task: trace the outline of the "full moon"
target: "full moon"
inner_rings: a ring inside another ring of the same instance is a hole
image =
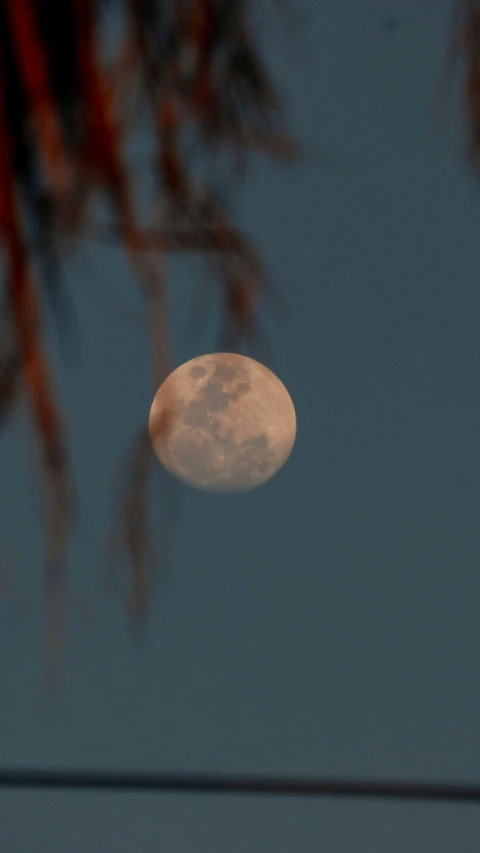
[[[289,457],[296,436],[296,419],[294,407],[289,394],[282,382],[267,368],[251,358],[231,353],[215,353],[197,357],[174,370],[161,385],[154,399],[149,415],[149,434],[155,454],[168,471],[186,484],[205,491],[234,492],[247,491],[267,481],[277,473]]]

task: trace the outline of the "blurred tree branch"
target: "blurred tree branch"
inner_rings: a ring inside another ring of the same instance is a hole
[[[172,368],[165,302],[165,256],[172,252],[199,252],[224,291],[225,340],[233,347],[255,334],[257,309],[266,292],[266,275],[257,251],[237,228],[211,185],[196,180],[185,154],[185,136],[189,134],[213,163],[221,150],[230,152],[235,169],[245,172],[251,150],[289,162],[301,157],[300,148],[284,128],[282,104],[259,50],[252,3],[245,0],[5,0],[0,7],[0,232],[5,262],[5,293],[0,340],[0,414],[3,423],[23,392],[27,397],[41,455],[45,514],[45,576],[48,673],[52,676],[61,671],[66,643],[67,570],[68,542],[76,505],[67,438],[49,369],[47,351],[42,340],[41,305],[46,298],[62,331],[74,331],[60,271],[60,262],[78,238],[110,240],[121,243],[150,310],[153,391]],[[118,531],[131,564],[129,610],[137,623],[147,618],[153,561],[148,559],[149,549],[147,496],[152,454],[146,431],[143,427],[131,453],[129,481],[120,498]],[[154,166],[157,199],[149,226],[140,226],[136,195],[138,176],[126,160],[125,145],[147,110],[155,149]],[[99,33],[103,15],[123,15],[127,25],[113,61],[107,61]],[[97,224],[91,214],[99,197],[108,201],[112,214],[112,224]]]

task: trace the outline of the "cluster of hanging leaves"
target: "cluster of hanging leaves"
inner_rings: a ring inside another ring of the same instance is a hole
[[[0,5],[0,227],[5,279],[0,334],[0,417],[3,422],[23,394],[27,399],[42,466],[45,495],[45,585],[47,596],[47,643],[49,664],[54,667],[65,645],[66,558],[74,510],[74,489],[66,437],[42,334],[41,309],[46,299],[64,331],[68,320],[59,264],[74,242],[87,236],[120,241],[151,310],[162,313],[165,283],[161,258],[167,252],[198,252],[222,286],[226,344],[233,346],[255,334],[258,305],[265,293],[266,279],[260,258],[251,242],[237,229],[212,186],[195,180],[185,154],[184,133],[194,134],[201,149],[213,162],[220,151],[232,151],[236,165],[245,166],[249,150],[261,151],[270,156],[290,160],[298,157],[299,149],[284,130],[281,101],[259,53],[251,3],[246,0],[4,0]],[[123,496],[119,528],[130,559],[130,609],[136,618],[145,618],[149,597],[147,490],[150,468],[150,442],[144,428],[133,451],[128,488]],[[125,146],[142,110],[148,111],[155,152],[154,169],[158,202],[154,219],[147,228],[140,226],[135,195],[135,169],[126,161]],[[106,62],[98,31],[105,6],[124,15],[127,25],[116,58]],[[109,202],[112,222],[102,226],[92,218],[92,206],[100,196]],[[155,363],[154,383],[161,379],[167,365]],[[164,317],[156,317],[153,326],[166,332]]]
[[[434,117],[434,126],[438,127],[443,111],[445,98],[452,82],[455,65],[459,59],[462,67],[461,80],[461,89],[463,113],[463,127],[466,137],[466,157],[471,173],[478,177],[480,162],[480,0],[450,0],[449,42],[440,82],[437,105]]]
[[[467,154],[470,165],[474,173],[478,174],[480,162],[480,3],[476,0],[455,0],[454,7],[454,17],[452,27],[452,49],[450,55],[451,59],[460,52],[463,56],[465,65],[465,72],[463,84],[464,108],[465,122],[468,136],[467,147]]]

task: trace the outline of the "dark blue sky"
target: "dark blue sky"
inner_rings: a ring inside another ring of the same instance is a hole
[[[34,455],[24,411],[19,412],[0,446],[2,481],[2,538],[30,607],[22,622],[1,632],[0,763],[21,765],[377,776],[477,782],[480,757],[479,614],[480,394],[480,193],[464,162],[458,97],[453,96],[442,133],[432,140],[431,121],[447,36],[448,0],[348,0],[310,3],[314,14],[302,63],[284,51],[273,28],[268,45],[272,64],[287,94],[293,127],[311,150],[310,160],[291,170],[256,161],[239,210],[241,222],[256,237],[288,309],[282,321],[268,319],[273,368],[292,394],[298,418],[298,438],[289,462],[274,480],[252,493],[223,498],[179,487],[179,520],[171,542],[172,584],[155,602],[148,649],[139,656],[130,645],[120,600],[100,605],[95,621],[83,623],[73,611],[67,682],[55,705],[40,699],[42,669],[41,530],[32,478]],[[480,818],[473,808],[203,797],[2,793],[0,797],[0,849],[6,853],[77,853],[170,851],[174,853],[452,853],[478,853]],[[83,513],[71,556],[75,595],[95,595],[122,454],[148,413],[153,395],[142,304],[120,251],[86,245],[69,273],[82,335],[82,361],[72,369],[62,364],[52,332],[55,366],[68,424]],[[175,364],[216,347],[212,320],[193,338],[185,327],[198,278],[193,266],[172,262],[170,295]],[[398,30],[386,35],[380,23],[385,13],[398,14]],[[162,483],[155,487],[153,517],[164,518]]]

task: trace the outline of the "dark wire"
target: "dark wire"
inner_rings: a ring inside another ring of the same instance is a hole
[[[249,795],[359,798],[474,803],[480,803],[480,785],[467,784],[406,782],[383,780],[372,781],[336,778],[303,778],[216,774],[212,775],[169,773],[121,773],[98,771],[79,771],[16,769],[0,769],[0,788],[59,790],[69,790],[189,793]]]

